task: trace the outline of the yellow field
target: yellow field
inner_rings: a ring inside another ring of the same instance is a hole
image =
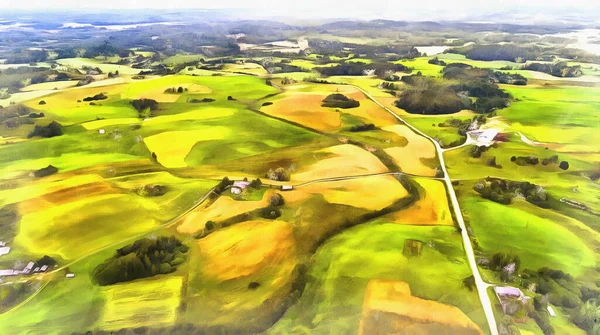
[[[61,201],[68,196],[67,193],[72,192],[73,200],[83,195],[88,196],[90,195],[83,190],[92,185],[104,184],[103,189],[109,189],[110,185],[104,182],[104,179],[97,175],[92,174],[71,176],[67,174],[65,175],[53,176],[38,180],[27,180],[22,184],[10,189],[0,190],[0,206],[12,203],[17,203],[45,195],[48,195],[48,200]],[[24,212],[20,214],[26,214],[30,212],[40,210],[34,207],[39,204],[29,206],[26,204],[21,207]],[[77,192],[81,189],[81,193]]]
[[[342,144],[318,151],[332,154],[332,156],[324,159],[297,172],[291,174],[291,180],[296,181],[310,181],[318,179],[328,178],[332,177],[349,176],[387,172],[387,168],[373,155],[367,151],[357,146],[346,144]]]
[[[338,130],[343,126],[341,118],[341,113],[349,114],[360,118],[366,123],[372,123],[379,127],[391,125],[397,123],[394,117],[372,101],[366,98],[363,93],[354,87],[346,85],[321,85],[300,83],[302,84],[290,85],[285,87],[287,93],[283,93],[280,98],[274,100],[272,105],[262,107],[261,110],[267,114],[286,119],[313,129],[325,132],[334,132]],[[360,102],[360,106],[355,108],[343,109],[324,107],[321,106],[322,102],[328,95],[333,93],[341,93]]]
[[[267,72],[261,65],[254,63],[246,63],[242,64],[225,64],[223,71],[234,72],[238,72],[261,75],[266,74],[267,74]]]
[[[153,99],[159,102],[174,102],[183,96],[177,93],[165,93],[165,90],[174,88],[176,89],[180,87],[189,89],[183,93],[190,94],[208,94],[213,92],[209,87],[202,85],[190,83],[182,83],[180,84],[176,84],[165,86],[153,86],[147,90],[145,90],[142,92],[137,92],[137,90],[133,92],[125,92],[124,96],[131,99],[137,99],[148,98]]]
[[[416,175],[427,176],[435,176],[436,172],[435,170],[425,165],[420,159],[431,159],[436,157],[436,153],[434,145],[427,139],[415,133],[407,127],[402,125],[393,125],[382,129],[404,137],[408,140],[408,144],[403,147],[393,147],[384,150],[393,157],[402,170],[403,172]]]
[[[166,115],[155,117],[143,122],[143,126],[147,126],[159,123],[163,123],[179,121],[184,120],[200,120],[214,118],[225,117],[230,116],[234,114],[236,110],[232,108],[222,108],[218,107],[214,108],[202,108],[200,109],[182,113]]]
[[[271,192],[266,192],[265,195],[261,201],[238,201],[226,196],[221,196],[207,208],[201,209],[187,215],[182,224],[177,227],[178,232],[186,234],[193,234],[203,229],[206,222],[210,220],[217,222],[219,222],[244,213],[267,206],[269,193]]]
[[[326,95],[300,92],[295,92],[292,94],[288,94],[284,93],[282,99],[278,99],[271,105],[262,107],[261,110],[267,114],[282,118],[311,128],[317,130],[327,132],[333,132],[341,128],[342,124],[339,112],[336,112],[334,109],[321,107],[322,101]]]
[[[393,176],[376,176],[340,181],[320,183],[313,184],[287,193],[285,195],[287,203],[305,199],[310,194],[322,194],[327,202],[334,204],[341,204],[369,210],[380,210],[407,196],[408,192],[404,188]],[[306,193],[304,196],[299,193]]]
[[[482,330],[457,307],[412,296],[409,285],[405,282],[397,281],[373,279],[368,284],[366,289],[359,332],[360,335],[379,334],[434,334],[461,335],[483,335]]]
[[[120,74],[136,74],[140,72],[140,69],[135,69],[129,66],[113,64],[105,64],[98,60],[93,59],[81,58],[69,58],[65,59],[60,59],[56,62],[61,65],[77,69],[81,69],[84,66],[88,66],[93,68],[98,67],[105,73],[110,72],[119,71]]]
[[[30,100],[35,99],[35,105],[37,106],[38,102],[37,98],[40,98],[58,92],[54,90],[39,90],[37,91],[19,92],[11,95],[9,98],[4,99],[0,99],[0,106],[8,106],[12,102],[19,103]]]
[[[151,280],[141,280],[123,284],[112,285],[102,290],[106,301],[105,307],[100,320],[97,324],[99,328],[107,330],[117,330],[122,328],[151,327],[171,326],[176,320],[176,313],[180,303],[181,290],[183,281],[182,277],[169,277],[162,276]]]
[[[92,130],[101,128],[114,125],[135,124],[141,121],[139,118],[112,118],[110,119],[96,120],[88,122],[82,124],[83,127],[88,130]]]
[[[56,90],[56,89],[60,90],[72,87],[76,85],[78,81],[72,80],[74,81],[65,81],[47,82],[29,85],[22,88],[21,89],[22,92],[38,91],[42,90]]]
[[[393,222],[402,224],[419,225],[453,225],[453,221],[447,199],[445,185],[440,181],[420,178],[416,180],[424,190],[424,194],[420,194],[420,199],[407,208],[403,210],[387,215],[386,218]]]
[[[72,259],[102,247],[144,231],[152,229],[157,224],[152,211],[157,209],[138,197],[127,194],[118,194],[116,189],[107,189],[100,183],[88,184],[89,188],[81,188],[81,192],[86,192],[90,195],[79,193],[80,188],[73,188],[53,195],[37,197],[20,203],[18,209],[19,213],[27,213],[21,216],[18,235],[14,238],[14,244],[19,246],[34,254],[58,255],[66,259]]]
[[[256,220],[241,223],[219,230],[198,241],[199,248],[206,262],[203,271],[205,275],[223,281],[246,277],[275,265],[289,264],[295,257],[295,242],[292,232],[292,225],[282,221]],[[283,267],[284,272],[290,270]]]
[[[214,127],[207,127],[199,130],[179,131],[170,131],[164,132],[144,138],[144,142],[150,151],[156,153],[157,157],[159,163],[168,168],[175,168],[186,167],[185,158],[192,148],[197,142],[211,140],[224,139],[229,133],[229,129],[225,127],[216,126]]]

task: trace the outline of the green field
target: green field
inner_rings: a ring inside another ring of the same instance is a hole
[[[383,222],[370,223],[351,228],[336,236],[321,246],[313,257],[309,272],[309,280],[302,296],[297,304],[289,309],[267,334],[285,334],[299,332],[308,332],[312,334],[329,334],[333,333],[348,334],[357,333],[360,320],[365,288],[370,279],[385,279],[405,281],[409,284],[413,295],[419,297],[453,305],[458,307],[483,329],[486,329],[485,322],[476,293],[461,287],[460,281],[471,274],[465,259],[459,236],[452,227],[424,227],[406,226]],[[422,256],[407,259],[401,252],[406,238],[424,241]]]
[[[507,206],[474,196],[470,196],[461,200],[461,204],[468,215],[470,224],[480,246],[488,256],[500,251],[518,254],[521,260],[521,268],[536,270],[544,266],[565,271],[575,276],[583,274],[587,269],[595,267],[597,257],[593,251],[597,241],[589,247],[580,236],[590,234],[579,222],[551,211],[542,209],[522,201],[516,201],[511,205]]]

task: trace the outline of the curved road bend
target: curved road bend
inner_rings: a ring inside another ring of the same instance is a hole
[[[465,250],[475,281],[482,306],[485,313],[490,331],[491,335],[498,335],[498,332],[491,302],[487,293],[487,289],[490,285],[483,281],[476,264],[475,258],[472,246],[456,196],[444,162],[443,151],[438,143],[432,138],[406,122],[399,116],[391,110],[376,100],[368,93],[358,86],[350,85],[361,91],[364,95],[384,109],[416,133],[430,140],[434,145],[436,149],[444,175],[444,180],[448,189],[448,193],[451,199],[455,215],[461,229],[461,233]]]

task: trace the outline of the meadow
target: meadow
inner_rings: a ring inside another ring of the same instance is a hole
[[[423,298],[457,306],[483,329],[485,323],[477,295],[460,286],[460,281],[470,273],[464,257],[459,235],[450,227],[419,227],[398,225],[381,220],[350,228],[326,242],[312,258],[307,286],[298,303],[289,309],[279,321],[266,334],[280,334],[309,332],[313,334],[348,333],[356,333],[359,327],[364,296],[368,281],[372,278],[404,281],[409,284],[413,295]],[[404,241],[410,238],[424,242],[422,254],[416,257],[408,258],[402,254]]]
[[[508,206],[500,204],[474,196],[469,196],[461,200],[461,204],[468,214],[468,218],[479,245],[489,257],[499,251],[517,254],[521,260],[521,268],[536,270],[544,266],[556,269],[560,269],[576,277],[595,267],[597,257],[593,250],[598,246],[598,233],[593,233],[579,222],[563,215],[542,209],[523,201],[518,201]],[[589,233],[594,235],[585,238]]]

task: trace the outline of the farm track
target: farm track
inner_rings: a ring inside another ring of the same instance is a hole
[[[487,288],[493,285],[484,282],[478,270],[471,242],[459,205],[458,201],[445,165],[443,154],[444,151],[437,141],[422,132],[415,127],[409,124],[394,112],[378,101],[360,87],[352,85],[363,93],[367,97],[392,115],[403,124],[410,128],[414,132],[428,139],[434,144],[441,167],[444,174],[444,179],[449,197],[450,196],[456,220],[457,220],[461,229],[461,234],[463,239],[463,243],[475,282],[482,306],[486,317],[491,335],[498,335],[496,324],[491,301],[487,293]]]

